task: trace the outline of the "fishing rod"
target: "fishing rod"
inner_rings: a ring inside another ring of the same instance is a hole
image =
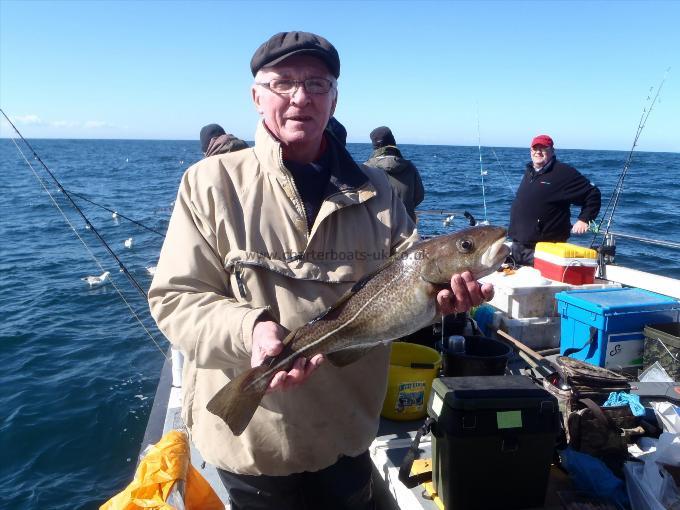
[[[482,191],[483,198],[484,216],[484,222],[488,225],[487,209],[485,192],[484,177],[486,172],[483,169],[482,159],[481,144],[480,120],[479,117],[479,107],[477,103],[477,120],[478,140],[479,160]]]
[[[95,202],[82,195],[72,191],[66,190],[67,193],[73,196],[75,196],[91,204],[101,208],[109,212],[111,212],[114,217],[120,217],[155,234],[159,236],[164,238],[166,236],[164,234],[135,220],[124,215],[115,210],[113,210]]]
[[[117,262],[121,271],[125,274],[133,285],[146,300],[146,293],[138,282],[81,210],[51,171],[42,160],[27,140],[23,136],[1,108],[0,112],[31,151],[34,157],[55,182],[60,192],[66,196],[70,203],[83,219],[88,230],[92,231],[108,252]],[[46,185],[15,140],[12,137],[12,141],[40,184],[48,195],[53,204],[62,215],[64,219],[103,273],[104,268],[70,220],[58,203]],[[146,333],[158,349],[162,356],[167,359],[167,356],[155,338],[144,324],[115,282],[111,279],[112,285],[133,316],[140,324]]]
[[[608,203],[603,216],[599,223],[594,228],[595,232],[590,245],[591,249],[594,245],[598,235],[602,234],[605,241],[610,231],[611,224],[623,190],[623,186],[625,178],[630,168],[634,151],[640,136],[653,109],[659,97],[662,88],[670,71],[670,67],[667,68],[661,81],[653,97],[650,95],[655,87],[650,87],[649,94],[646,99],[647,102],[651,101],[649,108],[645,107],[641,115],[631,149],[628,154],[625,164],[615,186],[613,194]],[[604,233],[600,232],[602,224],[605,220],[607,217],[607,223]]]

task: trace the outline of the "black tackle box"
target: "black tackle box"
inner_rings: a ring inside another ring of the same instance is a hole
[[[560,427],[558,403],[555,397],[527,377],[519,375],[495,376],[446,377],[434,380],[427,412],[434,421],[432,428],[432,456],[434,488],[448,510],[469,510],[514,509],[543,506],[554,450]]]

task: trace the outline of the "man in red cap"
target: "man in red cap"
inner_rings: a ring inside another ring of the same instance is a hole
[[[356,164],[341,141],[325,129],[336,107],[340,62],[336,49],[323,37],[306,32],[277,33],[258,48],[251,60],[252,100],[260,116],[253,148],[203,159],[184,173],[149,295],[150,308],[162,332],[184,354],[182,418],[203,458],[215,466],[230,495],[232,510],[247,508],[287,510],[324,509],[372,510],[371,462],[367,450],[376,434],[387,383],[389,347],[378,346],[355,362],[339,369],[319,356],[297,359],[290,370],[277,372],[247,428],[237,436],[220,417],[207,410],[207,404],[228,381],[282,351],[286,330],[295,330],[331,306],[360,279],[380,267],[385,257],[404,251],[419,238],[414,225],[383,171]],[[440,314],[465,311],[494,295],[492,286],[480,284],[468,272],[451,276],[451,286],[436,295]],[[326,253],[353,256],[337,258]]]
[[[553,139],[547,135],[539,135],[533,138],[530,148],[531,163],[527,164],[526,170],[511,207],[509,233],[513,241],[512,248],[512,257],[517,265],[533,265],[534,251],[537,242],[565,242],[571,233],[580,234],[587,232],[590,221],[596,218],[601,206],[601,194],[596,186],[574,168],[557,160],[555,156]],[[581,206],[577,221],[571,226],[570,209],[571,205]]]

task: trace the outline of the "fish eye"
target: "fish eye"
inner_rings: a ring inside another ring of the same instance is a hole
[[[464,253],[468,253],[472,251],[474,248],[474,243],[471,239],[467,238],[458,240],[457,245],[460,251]]]

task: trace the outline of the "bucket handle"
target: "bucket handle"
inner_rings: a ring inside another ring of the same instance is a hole
[[[420,440],[422,436],[430,432],[431,427],[434,422],[433,418],[427,417],[422,425],[418,430],[414,439],[400,466],[398,479],[409,489],[413,488],[423,483],[432,481],[432,471],[428,471],[411,476],[410,473],[415,459],[418,453]]]
[[[663,341],[658,337],[647,337],[650,339],[658,341],[675,362],[679,362],[680,361],[679,357],[675,355],[671,352]]]

